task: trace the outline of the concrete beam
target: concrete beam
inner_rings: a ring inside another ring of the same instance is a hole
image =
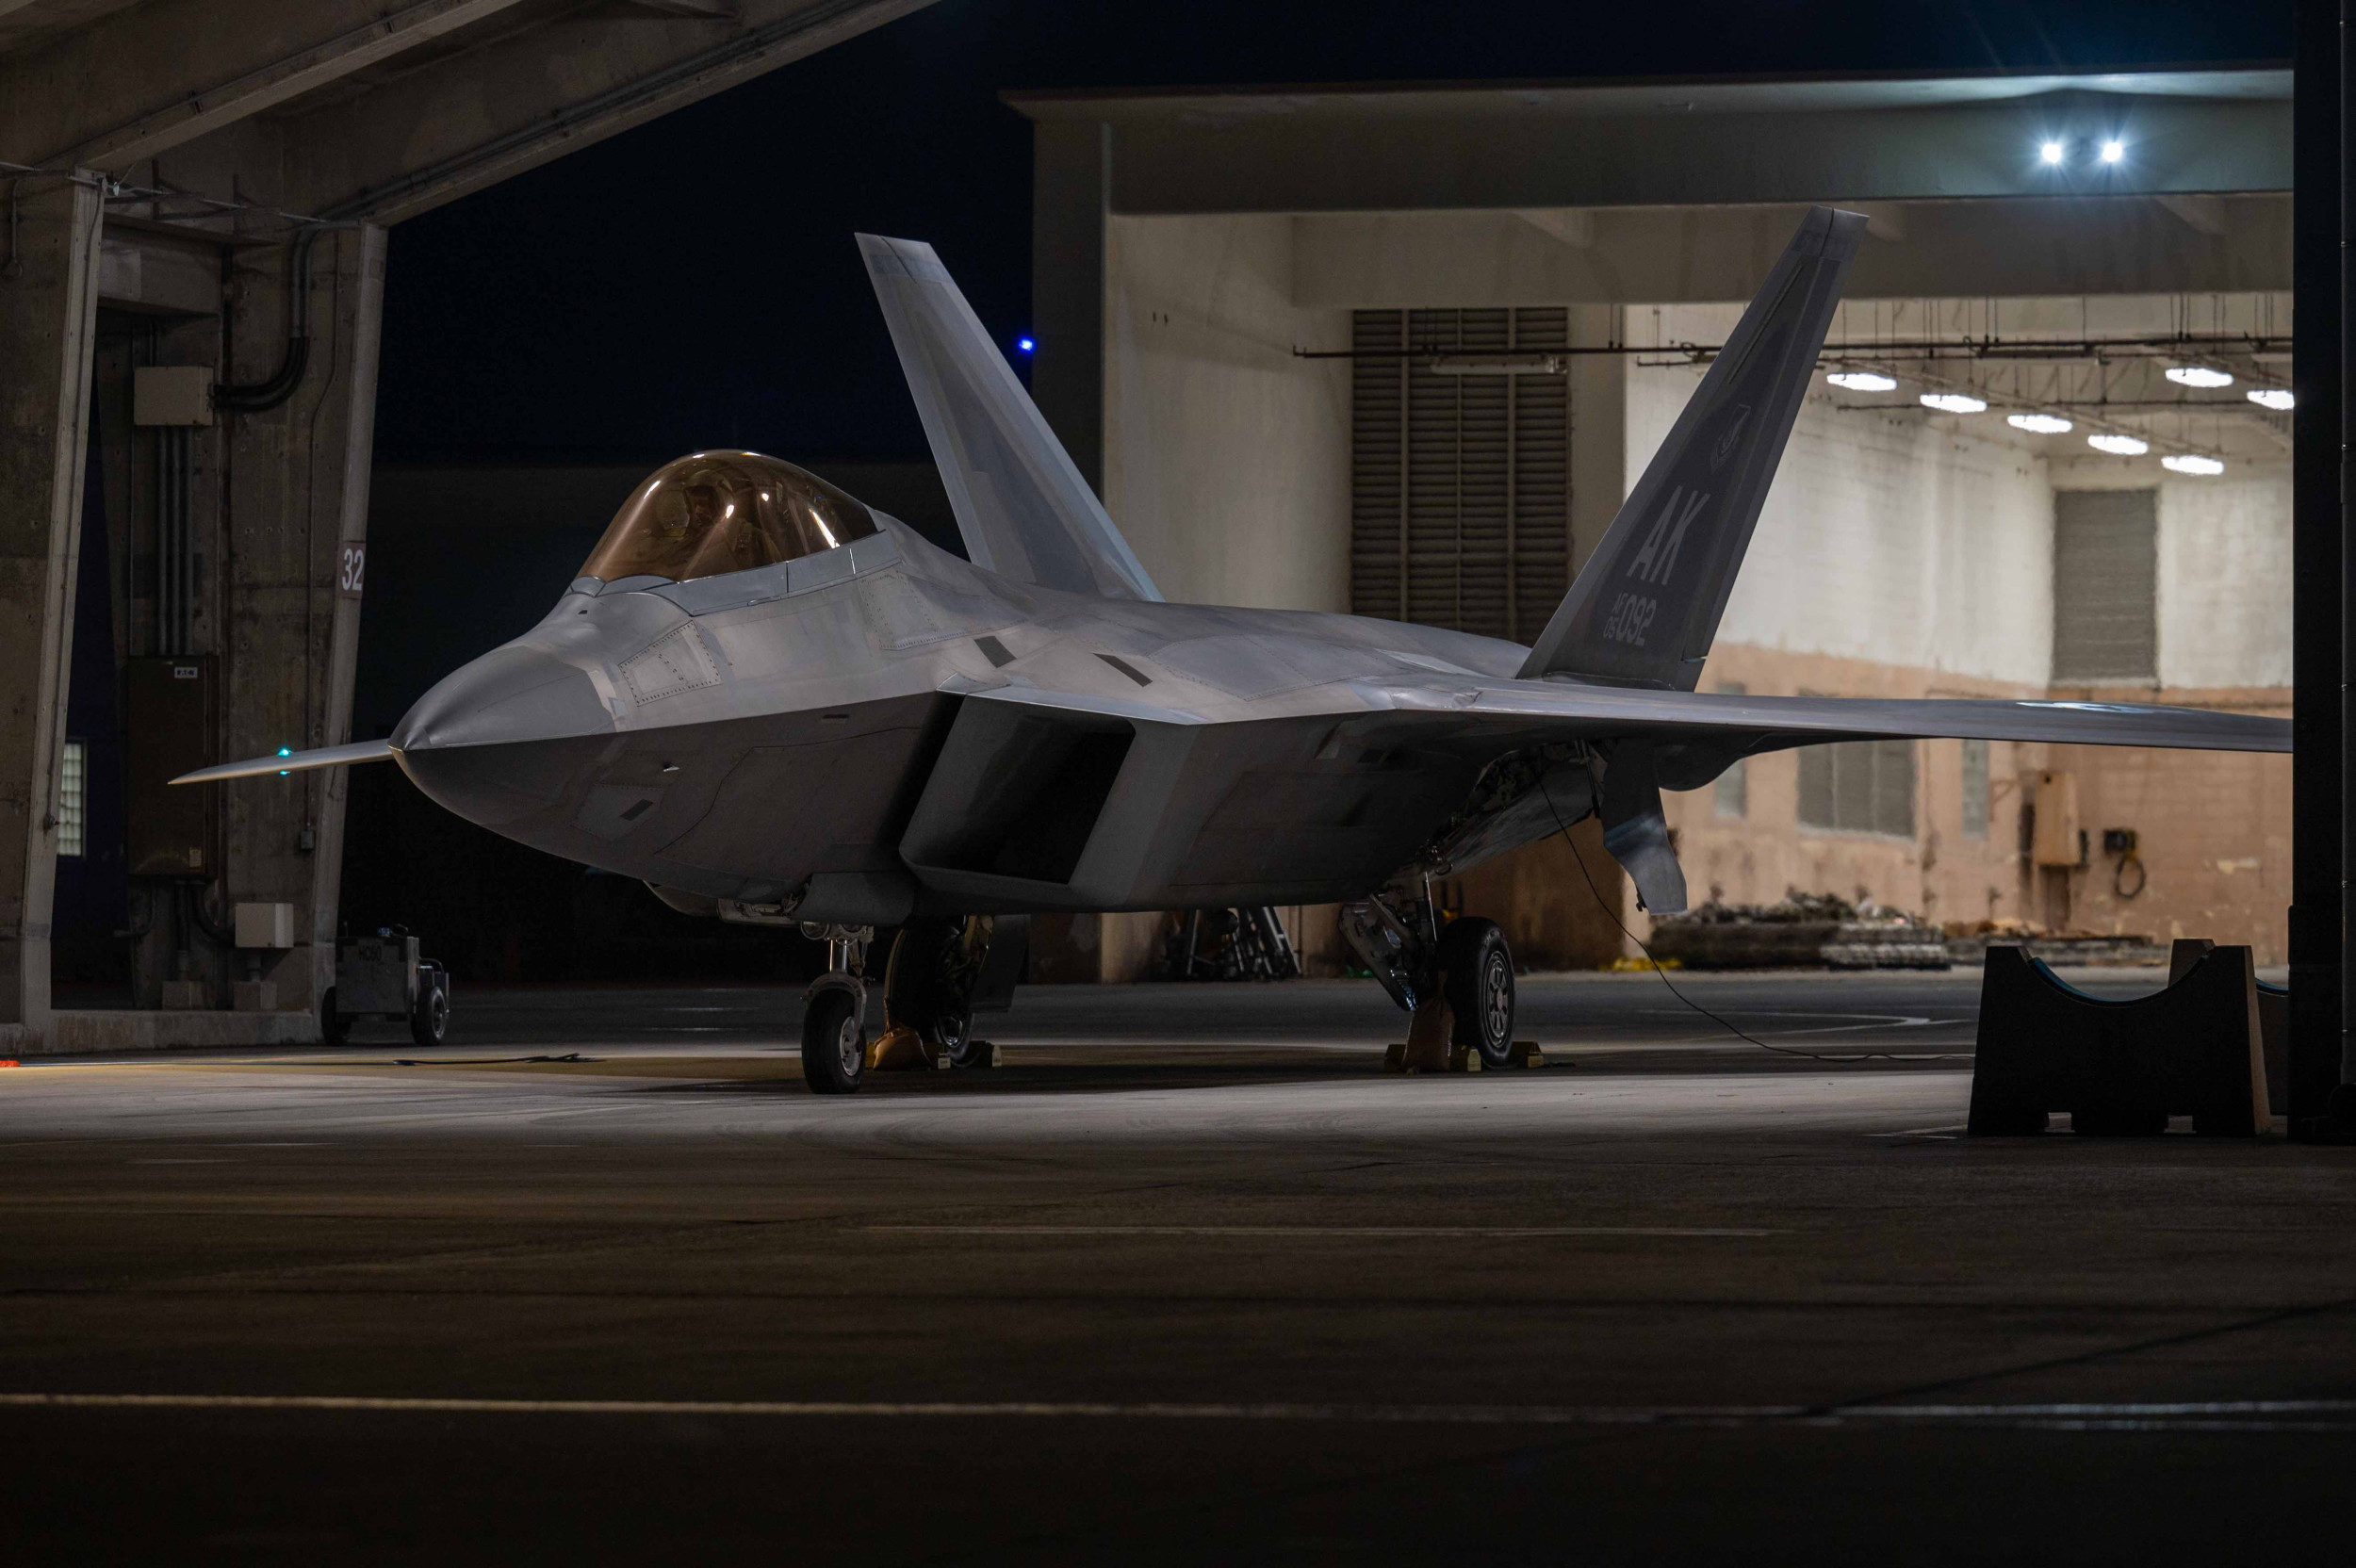
[[[538,166],[921,8],[931,0],[744,0],[726,33],[710,18],[670,20],[649,15],[580,21],[497,41],[287,119],[286,204],[297,210],[390,224]]]
[[[15,1025],[20,1038],[47,1030],[50,1013],[50,934],[56,863],[56,799],[64,727],[85,469],[102,214],[100,194],[87,175],[83,181],[46,178],[19,181],[12,274],[0,286],[0,341],[8,348],[8,372],[0,378],[0,669],[10,673],[0,688],[0,1027]]]
[[[1037,126],[1034,152],[1033,329],[1036,342],[1031,379],[1032,398],[1086,481],[1102,495],[1104,480],[1106,217],[1110,142],[1108,127],[1081,123]]]
[[[378,0],[243,0],[232,24],[213,0],[166,0],[104,18],[0,65],[0,147],[14,161],[50,165],[73,162],[113,172],[256,114],[508,8],[518,0],[414,0],[388,6]]]
[[[2024,196],[2287,191],[2291,187],[2288,96],[2214,98],[2069,90],[2002,101],[1813,107],[1804,84],[1774,84],[1780,92],[1723,106],[1535,101],[1511,89],[1425,93],[1238,94],[1219,101],[1145,97],[1075,102],[1020,96],[1011,102],[1042,123],[1088,120],[1113,125],[1117,154],[1110,203],[1121,215],[1226,212],[1363,212],[1823,202],[1848,203]],[[2127,156],[2116,166],[2095,162],[2084,149],[2130,126]],[[2077,152],[2059,169],[2041,164],[2036,148],[2046,137],[2061,137]]]
[[[1468,306],[1542,303],[1664,303],[1746,299],[1788,239],[1803,210],[1790,205],[1696,209],[1628,208],[1594,211],[1586,245],[1567,243],[1560,229],[1536,227],[1529,211],[1305,216],[1296,220],[1295,303],[1310,308]],[[2151,197],[2050,198],[1910,204],[1879,209],[1846,291],[1851,299],[2062,296],[2281,290],[2290,286],[2290,199],[2285,194],[2205,197],[2198,208],[2209,227],[2190,225],[2173,204]]]

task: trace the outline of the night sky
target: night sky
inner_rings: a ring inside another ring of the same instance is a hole
[[[1029,326],[1029,124],[997,100],[1004,89],[1552,78],[1902,70],[2048,69],[2287,59],[2292,50],[2292,6],[2191,0],[2034,6],[2007,0],[1621,6],[1244,0],[943,0],[923,12],[400,226],[391,237],[378,436],[382,460],[581,459],[652,464],[704,445],[746,446],[805,460],[921,457],[924,444],[849,236],[862,229],[932,241],[986,322],[1008,344]]]

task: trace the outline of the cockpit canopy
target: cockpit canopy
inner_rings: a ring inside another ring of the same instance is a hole
[[[866,506],[801,468],[749,450],[692,453],[657,470],[635,490],[614,517],[581,573],[610,583],[630,577],[650,576],[679,581],[749,569],[817,553],[880,531]]]

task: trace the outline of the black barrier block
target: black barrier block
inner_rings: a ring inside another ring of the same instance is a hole
[[[2148,1135],[2164,1132],[2170,1116],[2189,1115],[2201,1135],[2250,1136],[2270,1129],[2270,1116],[2252,951],[2248,946],[2211,948],[2163,991],[2127,1002],[2103,1001],[2069,986],[2021,947],[1996,946],[1986,955],[1969,1135],[2019,1135],[2045,1131],[2051,1112],[2066,1112],[2078,1134]]]

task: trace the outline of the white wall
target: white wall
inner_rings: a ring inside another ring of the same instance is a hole
[[[2051,664],[2053,504],[2044,458],[2023,443],[1973,432],[1966,421],[1904,410],[1886,415],[1841,411],[1834,405],[1841,394],[1819,382],[1802,407],[1719,632],[1719,642],[1912,666],[1963,676],[2043,684]],[[1636,363],[1628,369],[1628,482],[1632,486],[1701,379],[1700,368]],[[1728,306],[1663,309],[1664,341],[1723,342],[1740,309]],[[1629,333],[1642,343],[1652,313],[1629,310]]]
[[[1347,311],[1302,311],[1292,304],[1293,220],[1286,217],[1111,218],[1107,234],[1105,504],[1167,598],[1269,608],[1349,609],[1350,388],[1348,362],[1298,360],[1294,347],[1346,347],[1350,332]]]

